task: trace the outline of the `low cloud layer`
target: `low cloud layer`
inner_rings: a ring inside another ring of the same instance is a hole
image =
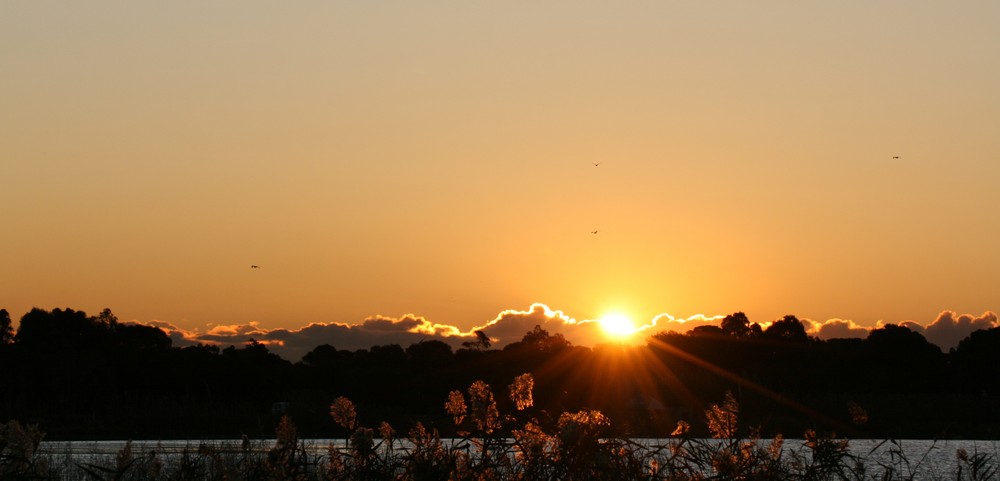
[[[803,321],[806,326],[808,334],[824,340],[837,338],[841,339],[852,338],[866,338],[871,328],[863,327],[851,320],[831,319],[823,322]]]
[[[608,341],[598,320],[578,320],[538,302],[525,310],[504,310],[493,319],[468,331],[463,331],[453,326],[434,323],[426,318],[410,314],[399,317],[372,316],[356,324],[337,323],[312,323],[297,329],[264,329],[257,322],[235,325],[212,325],[205,331],[181,329],[168,323],[157,321],[145,323],[162,329],[170,335],[175,345],[181,347],[200,343],[222,346],[243,346],[251,339],[267,345],[270,350],[294,362],[319,345],[328,344],[343,350],[365,349],[377,345],[397,344],[405,347],[422,341],[440,340],[458,349],[463,343],[476,340],[475,331],[480,330],[489,337],[495,349],[520,340],[537,325],[551,334],[562,334],[572,345],[593,346]],[[990,310],[978,316],[945,311],[927,326],[911,321],[899,323],[920,333],[946,351],[974,331],[998,326],[998,315]],[[665,331],[686,332],[699,326],[720,324],[724,316],[711,316],[696,315],[682,320],[668,314],[660,314],[639,328],[634,341],[641,342],[650,335]],[[861,326],[850,320],[832,319],[820,322],[803,318],[803,323],[809,335],[822,339],[845,338],[865,338],[872,328]],[[769,322],[762,323],[765,329]]]
[[[953,311],[942,311],[935,320],[925,328],[913,322],[902,324],[911,329],[924,335],[927,340],[938,345],[943,349],[947,350],[958,345],[960,341],[976,330],[993,328],[998,326],[998,317],[996,313],[988,311],[979,316],[964,314],[960,315]]]

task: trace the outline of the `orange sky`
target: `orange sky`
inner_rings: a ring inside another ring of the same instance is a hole
[[[663,312],[679,318],[744,311],[756,323],[791,314],[815,320],[846,319],[863,326],[911,320],[928,325],[943,310],[977,314],[1000,307],[1000,215],[994,190],[1000,178],[1000,3],[836,2],[825,5],[788,1],[723,4],[715,2],[324,2],[294,5],[274,2],[48,2],[12,0],[0,3],[0,221],[0,305],[16,319],[32,308],[72,307],[93,314],[108,306],[123,320],[162,321],[187,330],[255,322],[266,329],[296,329],[309,323],[359,323],[373,314],[399,318],[408,313],[464,330],[483,325],[507,309],[526,309],[537,301],[583,321],[617,310],[644,324]]]

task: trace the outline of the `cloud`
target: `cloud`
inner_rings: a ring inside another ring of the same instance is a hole
[[[456,348],[474,336],[472,332],[464,333],[453,326],[432,323],[423,317],[407,314],[399,318],[392,318],[378,315],[364,319],[360,324],[330,323],[311,323],[298,329],[264,329],[256,322],[232,325],[210,325],[205,332],[184,330],[166,322],[154,321],[146,324],[163,329],[171,338],[175,347],[182,347],[200,344],[216,345],[224,348],[230,346],[243,346],[251,339],[267,346],[269,350],[291,361],[298,361],[304,355],[320,345],[328,344],[340,349],[353,351],[379,345],[398,344],[404,347],[423,341],[434,339],[443,341]]]
[[[896,324],[902,327],[905,327],[911,330],[920,334],[926,338],[926,331],[924,326],[916,322],[911,320],[907,320]],[[885,322],[879,320],[877,328],[881,328],[885,326]]]
[[[711,325],[718,326],[725,316],[707,316],[700,314],[689,317],[685,319],[678,319],[669,314],[664,313],[656,316],[644,330],[650,334],[653,334],[664,331],[671,331],[681,333],[685,333],[699,326]]]
[[[506,310],[484,325],[475,329],[481,330],[495,342],[495,346],[500,347],[519,340],[537,325],[549,332],[549,335],[560,334],[573,345],[591,346],[609,342],[598,320],[576,320],[557,310],[553,310],[541,303],[535,303],[526,311]],[[713,316],[696,315],[685,319],[678,319],[668,314],[659,314],[647,324],[636,326],[636,334],[631,338],[634,343],[644,343],[648,336],[664,331],[686,332],[700,325],[718,324],[725,316]]]
[[[476,339],[474,331],[481,330],[491,339],[492,348],[500,348],[520,340],[537,325],[552,335],[560,334],[573,345],[590,346],[608,342],[597,320],[578,320],[540,303],[534,303],[526,310],[504,310],[494,318],[468,331],[463,331],[454,326],[434,323],[424,317],[409,314],[396,318],[378,315],[369,317],[356,324],[338,323],[312,323],[297,329],[264,329],[257,322],[229,325],[210,325],[206,331],[184,330],[164,321],[153,321],[144,324],[161,328],[171,337],[174,346],[181,347],[202,343],[224,347],[245,345],[251,338],[268,346],[269,350],[293,362],[318,346],[328,344],[340,349],[353,351],[379,345],[397,344],[404,347],[426,340],[441,340],[456,349],[464,342]],[[998,326],[998,314],[988,311],[979,316],[943,311],[936,320],[925,327],[914,321],[899,323],[924,335],[930,341],[947,350],[973,331]],[[724,316],[696,315],[680,319],[664,312],[638,328],[632,342],[642,344],[648,336],[665,331],[685,333],[699,326],[720,324]],[[830,319],[823,322],[801,319],[808,334],[825,340],[836,338],[866,338],[872,328],[859,325],[852,320]]]
[[[259,323],[255,322],[251,322],[247,324],[237,325],[211,325],[210,329],[203,337],[207,339],[224,339],[234,337],[249,337],[266,335],[267,331],[259,327]]]
[[[937,319],[927,326],[923,332],[928,341],[936,344],[946,351],[958,345],[960,341],[976,330],[993,328],[998,326],[998,317],[995,312],[987,311],[978,317],[968,314],[957,315],[955,311],[943,311],[938,315]]]
[[[405,332],[448,337],[464,335],[460,330],[453,326],[432,323],[424,318],[416,316],[412,314],[408,314],[399,319],[397,319],[381,316],[375,316],[365,319],[361,326],[365,330],[373,332]]]
[[[506,310],[482,325],[464,332],[453,326],[434,323],[422,317],[410,314],[395,318],[378,315],[367,318],[357,324],[333,323],[312,323],[298,329],[263,329],[255,322],[238,325],[214,325],[204,332],[182,330],[168,323],[157,321],[149,323],[166,331],[178,348],[201,343],[224,347],[245,345],[251,338],[268,346],[269,350],[289,360],[296,361],[319,345],[328,344],[340,349],[351,350],[365,349],[375,345],[397,344],[406,347],[412,344],[433,339],[445,342],[457,349],[465,342],[476,339],[474,331],[481,330],[491,338],[493,348],[501,348],[520,339],[537,325],[554,335],[561,334],[572,344],[590,346],[605,341],[598,322],[591,320],[578,321],[543,304],[533,304],[526,310]]]
[[[946,311],[941,312],[934,321],[927,325],[911,320],[902,321],[897,324],[922,335],[930,342],[938,346],[945,351],[957,346],[960,341],[976,330],[993,328],[999,326],[997,314],[989,310],[978,316],[967,314],[958,315],[955,311]],[[861,326],[850,320],[831,319],[821,323],[810,321],[813,327],[807,329],[810,335],[815,335],[821,339],[848,338],[865,338],[871,330],[883,327],[887,323],[880,320],[874,328]]]
[[[509,310],[502,311],[498,316],[473,330],[481,330],[490,337],[496,347],[502,347],[513,342],[520,341],[526,333],[534,329],[536,325],[547,331],[550,335],[561,334],[571,343],[575,345],[592,344],[597,330],[597,323],[593,321],[578,321],[568,316],[561,311],[553,310],[541,303],[536,303],[531,305],[527,311]]]
[[[179,329],[178,327],[170,323],[164,321],[154,320],[144,324],[152,327],[156,327],[166,331],[178,331]]]
[[[806,329],[809,335],[818,337],[823,340],[834,339],[859,338],[866,338],[870,332],[870,328],[863,327],[851,320],[834,319],[830,319],[823,322],[809,321],[803,321],[803,323],[809,322],[813,327]]]
[[[173,347],[184,347],[198,344],[197,335],[197,331],[191,331],[182,329],[168,322],[157,320],[142,323],[137,321],[130,321],[131,323],[145,325],[158,328],[165,332],[171,340]]]

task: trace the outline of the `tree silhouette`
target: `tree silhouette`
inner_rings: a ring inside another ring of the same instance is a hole
[[[916,358],[924,358],[940,356],[941,352],[939,347],[927,341],[923,335],[904,326],[893,324],[888,324],[881,328],[872,330],[865,341],[875,350],[887,358],[897,358],[912,361]]]
[[[893,324],[888,324],[881,328],[872,330],[865,341],[868,361],[879,368],[868,373],[869,388],[874,391],[889,392],[919,392],[942,386],[938,382],[945,366],[945,359],[939,347],[927,341],[923,335],[906,327]]]
[[[560,332],[553,335],[539,325],[536,325],[533,329],[524,335],[520,343],[525,346],[531,347],[543,352],[549,352],[561,350],[570,347],[570,344]]]
[[[689,332],[690,337],[709,337],[707,338],[726,336],[730,334],[719,326],[709,325],[702,325],[692,328]]]
[[[535,380],[535,413],[540,423],[553,422],[560,412],[597,408],[615,419],[635,419],[634,433],[667,435],[679,419],[695,424],[707,401],[731,391],[741,404],[741,419],[765,433],[801,433],[806,428],[841,430],[835,420],[849,423],[847,405],[862,405],[869,416],[865,434],[921,437],[954,436],[996,438],[1000,419],[1000,328],[973,333],[947,354],[910,329],[892,324],[872,330],[866,339],[809,339],[802,322],[788,314],[763,330],[739,312],[727,317],[725,327],[701,326],[686,333],[662,332],[651,336],[646,346],[573,347],[560,333],[552,334],[538,325],[502,350],[485,346],[478,334],[475,348],[457,350],[436,339],[403,346],[393,344],[348,351],[321,344],[293,364],[271,352],[267,343],[251,340],[244,346],[203,345],[176,347],[166,333],[155,327],[119,322],[109,308],[94,317],[73,309],[35,310],[25,313],[15,333],[8,329],[0,348],[0,419],[17,419],[44,427],[50,439],[233,437],[270,434],[278,421],[271,408],[279,402],[306,436],[324,437],[335,433],[327,408],[340,395],[357,402],[366,425],[386,420],[399,432],[405,432],[416,423],[454,435],[454,423],[440,412],[449,392],[481,379],[493,386],[508,386],[514,377],[531,372]],[[630,414],[638,395],[663,403],[664,424],[649,424]],[[9,315],[0,309],[0,335],[9,324]],[[508,403],[506,396],[497,396],[498,404]]]
[[[406,354],[412,362],[418,366],[425,367],[442,366],[448,363],[451,359],[453,354],[451,346],[439,340],[426,340],[411,345],[405,350]]]
[[[0,309],[0,346],[8,345],[14,341],[14,333],[12,327],[12,323],[7,310],[5,309]]]
[[[76,351],[101,342],[100,338],[109,331],[107,327],[95,322],[82,311],[55,309],[50,312],[38,308],[34,308],[22,317],[15,339],[19,343],[56,351],[65,350],[71,350]]]
[[[323,344],[316,347],[302,357],[301,364],[313,367],[335,367],[343,361],[345,356],[341,356],[339,351],[333,346],[328,344]]]
[[[804,327],[799,319],[793,315],[787,315],[776,321],[763,331],[762,336],[767,339],[784,340],[798,342],[807,342],[809,338]]]
[[[462,346],[468,349],[483,350],[487,350],[491,345],[491,341],[488,335],[487,335],[481,330],[475,330],[474,333],[477,339],[473,341],[472,340],[463,342]]]
[[[132,350],[156,350],[163,351],[171,349],[172,344],[172,339],[162,330],[155,327],[136,324],[117,324],[114,330],[117,343],[120,346]]]
[[[953,363],[956,370],[956,377],[961,390],[974,394],[1000,394],[1000,326],[985,330],[980,330],[973,332],[959,343],[952,353]]]
[[[750,322],[746,315],[742,312],[736,312],[736,313],[728,315],[723,319],[720,326],[723,331],[732,336],[737,337],[747,337],[751,331]]]
[[[110,308],[104,308],[97,318],[97,322],[102,325],[108,328],[113,329],[117,327],[118,323],[118,318],[112,312]]]

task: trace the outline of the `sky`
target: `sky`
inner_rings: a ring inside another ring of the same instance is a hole
[[[122,320],[163,325],[188,333],[302,331],[309,326],[362,325],[369,320],[421,319],[442,332],[470,332],[513,313],[553,312],[582,324],[616,311],[642,326],[659,319],[713,319],[739,311],[760,324],[791,314],[823,324],[832,320],[860,328],[907,322],[926,327],[942,318],[994,319],[1000,290],[1000,217],[995,191],[1000,175],[1000,3],[989,1],[706,2],[702,1],[404,2],[143,2],[11,0],[0,3],[0,304],[15,320],[32,308],[75,308],[95,315],[107,306]]]

